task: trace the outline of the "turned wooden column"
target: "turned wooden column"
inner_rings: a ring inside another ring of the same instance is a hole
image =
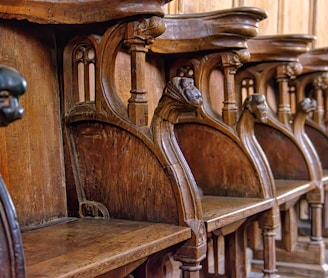
[[[302,64],[295,62],[284,64],[277,67],[276,75],[276,79],[278,84],[279,102],[277,114],[280,121],[285,124],[289,124],[291,117],[291,109],[289,93],[289,89],[288,82],[293,79],[302,72]]]
[[[238,117],[238,108],[236,98],[235,81],[235,77],[237,69],[242,66],[244,62],[248,61],[250,56],[248,50],[241,50],[239,51],[235,51],[223,53],[221,57],[221,67],[223,68],[224,76],[224,105],[222,109],[222,115],[224,122],[231,126],[235,125],[237,121]]]
[[[148,50],[147,46],[153,43],[155,38],[160,35],[165,31],[165,25],[161,18],[157,17],[153,17],[128,23],[126,38],[124,43],[128,46],[131,58],[131,96],[128,102],[128,111],[129,119],[138,126],[144,126],[148,125],[148,102],[147,98],[145,70],[146,56]]]
[[[323,125],[325,113],[324,92],[328,87],[328,75],[327,73],[323,73],[316,77],[313,82],[314,92],[314,96],[312,96],[316,99],[317,103],[317,107],[313,113],[313,120],[320,125]]]

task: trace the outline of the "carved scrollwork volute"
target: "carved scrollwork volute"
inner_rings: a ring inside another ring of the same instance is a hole
[[[6,126],[17,119],[21,119],[23,115],[24,110],[19,104],[19,97],[25,92],[26,88],[26,82],[23,76],[19,72],[12,68],[4,66],[5,65],[0,65],[0,126]]]
[[[242,66],[243,63],[247,62],[250,58],[250,54],[248,50],[244,49],[245,50],[234,51],[223,53],[221,57],[221,66],[224,72],[224,102],[223,100],[224,105],[222,110],[222,115],[224,122],[231,126],[232,126],[236,123],[238,115],[238,109],[236,101],[235,80],[235,75],[238,68]]]
[[[290,62],[277,67],[276,76],[276,80],[278,84],[279,88],[279,102],[277,114],[278,114],[278,118],[283,124],[289,125],[291,118],[291,107],[290,102],[288,82],[293,79],[295,79],[298,75],[302,73],[303,69],[302,65],[297,62]]]
[[[173,77],[172,80],[168,82],[164,90],[163,94],[155,111],[155,115],[172,123],[175,123],[180,113],[185,112],[189,112],[194,111],[203,104],[203,99],[201,94],[199,90],[195,87],[193,78],[183,77]]]
[[[165,23],[160,17],[152,17],[151,18],[143,19],[128,23],[124,44],[128,46],[131,57],[131,95],[128,106],[128,112],[130,120],[139,126],[144,126],[148,124],[148,109],[147,92],[145,88],[145,58],[148,51],[147,46],[153,43],[156,37],[162,34],[165,30]]]

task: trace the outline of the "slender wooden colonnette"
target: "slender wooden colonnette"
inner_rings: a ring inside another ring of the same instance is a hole
[[[303,275],[314,275],[325,278],[327,270],[324,258],[324,248],[321,224],[323,197],[323,188],[322,183],[323,179],[321,163],[317,153],[304,128],[306,117],[313,112],[315,105],[310,99],[299,99],[299,103],[292,102],[292,94],[289,90],[289,82],[295,79],[302,71],[302,66],[299,60],[299,56],[309,51],[309,45],[316,38],[308,35],[278,35],[259,37],[249,40],[248,47],[251,56],[250,60],[239,69],[236,76],[236,87],[238,94],[238,104],[240,108],[243,98],[253,93],[263,93],[266,97],[271,110],[268,123],[257,123],[255,127],[255,134],[268,159],[275,181],[276,191],[275,195],[280,206],[282,223],[281,238],[277,243],[277,267],[283,272],[297,273]],[[304,195],[310,207],[310,225],[311,229],[309,241],[299,241],[297,203]],[[292,109],[295,113],[292,118]],[[255,253],[256,258],[260,256]]]
[[[279,224],[279,214],[273,190],[273,179],[264,154],[256,141],[251,127],[253,116],[247,108],[236,129],[226,123],[236,123],[237,110],[234,92],[234,73],[249,56],[247,50],[247,39],[257,35],[258,22],[266,18],[266,12],[256,8],[238,8],[204,14],[188,15],[171,15],[164,18],[167,30],[150,46],[151,53],[164,60],[167,71],[166,79],[171,79],[179,84],[187,83],[185,90],[195,85],[200,89],[203,105],[196,109],[188,109],[188,98],[184,97],[177,98],[175,93],[168,88],[161,99],[159,107],[166,107],[165,114],[160,116],[171,125],[170,134],[176,138],[179,147],[183,153],[202,193],[201,201],[204,219],[208,235],[208,249],[214,251],[213,259],[208,252],[207,260],[204,264],[204,275],[219,274],[223,273],[229,277],[246,277],[246,242],[245,231],[250,222],[258,220],[263,231],[263,238],[265,263],[263,269],[265,277],[275,277],[275,229]],[[209,111],[209,75],[214,68],[222,68],[224,73],[224,86],[220,87],[226,98],[224,104],[224,118],[226,122]],[[218,243],[222,237],[225,241],[225,269],[220,268]]]

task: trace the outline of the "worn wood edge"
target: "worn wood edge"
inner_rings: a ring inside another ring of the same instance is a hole
[[[278,61],[297,61],[300,55],[308,52],[311,48],[310,44],[316,39],[316,37],[308,34],[286,34],[284,35],[258,36],[250,39],[247,43],[251,56],[250,62]]]
[[[80,254],[82,250],[74,250],[70,252],[66,252],[64,257],[61,255],[33,265],[29,265],[29,261],[27,256],[27,272],[30,277],[41,277],[40,275],[44,275],[43,277],[53,277],[53,272],[45,273],[40,269],[48,270],[49,263],[53,268],[56,260],[59,259],[59,263],[62,267],[58,269],[57,277],[94,277],[116,269],[128,263],[131,263],[138,260],[170,247],[178,243],[185,241],[191,237],[191,232],[190,228],[166,224],[114,219],[114,226],[117,221],[129,223],[130,222],[137,224],[145,225],[144,229],[151,229],[154,233],[145,235],[145,241],[150,241],[142,244],[137,244],[133,247],[110,257],[105,255],[106,252],[112,251],[101,248],[97,251],[96,255],[100,257],[99,261],[94,261],[88,264],[84,263],[89,260],[87,256],[90,252],[84,246],[83,253],[86,256],[80,266],[70,267],[67,261],[66,255],[76,259],[75,254]],[[53,227],[58,228],[58,224],[29,232],[23,234],[23,242],[28,241],[28,237],[35,233],[45,232],[47,236],[52,234],[48,231]],[[65,223],[69,225],[74,222],[79,221],[85,224],[89,221],[97,221],[108,222],[109,228],[111,224],[111,220],[92,219],[82,218],[75,221]],[[155,230],[163,232],[167,227],[168,229],[165,235],[157,236]],[[74,235],[74,226],[70,232],[70,241]],[[94,260],[93,252],[92,251],[90,260]],[[105,239],[101,240],[102,245]],[[42,242],[40,242],[40,247],[42,247]],[[94,249],[93,244],[90,249]]]
[[[213,50],[232,49],[230,48],[241,49],[246,48],[246,40],[257,35],[258,31],[258,23],[267,17],[267,13],[260,8],[244,7],[242,8],[235,8],[204,13],[176,15],[166,15],[164,19],[166,26],[166,30],[161,36],[160,35],[150,47],[151,51],[157,53],[183,53]]]
[[[0,5],[0,18],[9,19],[16,19],[21,20],[25,19],[32,22],[42,24],[83,24],[101,22],[140,15],[150,15],[165,16],[161,6],[171,1],[172,0],[143,0],[142,6],[141,4],[136,5],[134,1],[125,0],[121,1],[111,0],[112,1],[102,0],[87,0],[83,1],[69,0],[54,1],[50,0],[43,1],[39,0],[13,0],[12,2],[8,1]]]

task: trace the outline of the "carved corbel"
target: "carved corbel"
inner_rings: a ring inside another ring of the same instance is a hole
[[[328,88],[328,73],[324,73],[317,76],[316,77],[313,82],[314,92],[314,98],[315,98],[317,102],[317,106],[313,113],[313,120],[320,125],[321,125],[328,120],[328,112],[327,114],[328,104],[327,98],[324,94],[324,92],[326,92]]]
[[[297,62],[289,62],[291,63],[284,64],[277,67],[276,76],[276,80],[278,84],[279,102],[277,114],[278,114],[278,118],[283,124],[289,125],[291,117],[291,110],[289,94],[289,88],[288,84],[290,80],[295,79],[298,75],[302,73],[303,68],[301,64]]]
[[[248,50],[244,49],[243,50],[227,52],[221,55],[221,67],[223,68],[224,76],[224,105],[222,111],[222,115],[224,122],[231,126],[235,125],[237,121],[238,113],[238,109],[236,101],[235,82],[235,77],[237,69],[242,66],[242,64],[250,59],[250,54]]]
[[[0,65],[0,126],[6,126],[12,122],[18,119],[22,119],[24,109],[19,105],[19,97],[25,92],[26,88],[26,82],[23,76],[13,68],[7,67],[3,65]]]
[[[140,126],[144,126],[148,124],[148,109],[147,92],[145,88],[145,60],[148,50],[147,46],[153,43],[156,37],[162,34],[165,30],[165,23],[160,17],[152,17],[151,18],[143,19],[128,23],[124,44],[129,47],[129,51],[131,56],[131,95],[128,106],[128,111],[129,119],[137,125]]]

